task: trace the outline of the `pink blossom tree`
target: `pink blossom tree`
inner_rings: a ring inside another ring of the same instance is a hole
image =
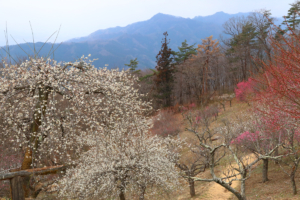
[[[237,84],[237,88],[235,90],[235,95],[237,99],[243,102],[245,102],[249,104],[249,100],[251,96],[252,96],[254,91],[253,89],[253,85],[254,83],[250,77],[248,80],[249,81],[243,81]]]

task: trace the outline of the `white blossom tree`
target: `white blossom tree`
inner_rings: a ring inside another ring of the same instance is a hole
[[[145,188],[150,184],[159,184],[168,186],[169,180],[176,177],[175,169],[172,175],[168,173],[174,166],[170,161],[176,158],[176,154],[171,154],[165,140],[161,140],[156,137],[151,138],[147,136],[150,121],[144,116],[151,108],[150,103],[141,101],[137,89],[134,90],[135,78],[125,71],[101,69],[96,69],[88,57],[83,57],[76,62],[60,63],[50,59],[38,58],[30,58],[19,65],[9,65],[4,62],[4,67],[0,69],[0,130],[2,146],[8,142],[17,151],[23,152],[24,156],[19,170],[26,170],[51,164],[52,165],[78,166],[66,174],[75,176],[84,173],[89,180],[80,179],[80,184],[92,182],[97,183],[91,178],[96,177],[106,181],[113,176],[119,192],[121,196],[127,184],[135,180],[139,184],[140,190],[145,192]],[[102,174],[107,169],[114,169],[117,174],[112,173]],[[94,185],[99,188],[109,188],[109,185]],[[104,167],[102,171],[96,170],[96,165]],[[92,191],[87,191],[81,195],[89,195]],[[101,176],[93,176],[99,172]],[[115,185],[109,190],[114,191]],[[88,188],[94,188],[90,183]],[[108,181],[105,184],[114,184]],[[25,196],[29,195],[25,190]],[[73,181],[72,177],[68,181]]]
[[[178,173],[173,162],[179,157],[176,153],[172,153],[170,146],[178,145],[178,141],[168,138],[160,138],[157,136],[147,136],[141,132],[139,133],[133,130],[128,131],[125,127],[119,126],[104,138],[98,140],[94,140],[94,146],[80,158],[77,168],[69,169],[64,177],[57,185],[61,187],[60,192],[61,197],[85,199],[91,197],[100,199],[115,198],[119,197],[121,200],[125,200],[125,194],[128,190],[132,194],[137,194],[140,200],[144,199],[144,196],[147,188],[151,187],[147,195],[154,195],[158,188],[163,188],[170,191],[174,190],[178,185]],[[126,126],[128,124],[121,124]]]
[[[120,198],[120,200],[125,200],[125,192],[129,191],[134,194],[138,195],[140,200],[144,199],[147,188],[152,187],[148,194],[149,195],[155,194],[156,189],[163,188],[170,191],[174,190],[179,184],[178,181],[179,176],[174,163],[178,160],[179,156],[178,151],[182,143],[179,139],[173,139],[169,137],[164,138],[150,135],[149,131],[154,121],[141,114],[142,109],[146,110],[150,109],[145,104],[142,108],[137,105],[140,110],[136,109],[127,110],[123,115],[114,116],[110,118],[112,125],[101,127],[99,131],[95,134],[88,134],[83,138],[79,138],[91,148],[81,156],[76,167],[68,170],[65,176],[58,184],[61,197],[85,199],[89,197],[96,198]],[[139,100],[130,104],[142,103]]]

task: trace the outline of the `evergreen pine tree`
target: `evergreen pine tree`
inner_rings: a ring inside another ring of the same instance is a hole
[[[131,59],[129,64],[125,64],[125,66],[128,66],[130,71],[132,74],[136,74],[140,72],[140,70],[136,70],[136,68],[139,66],[137,66],[139,62],[138,63],[137,58],[133,59],[135,60]]]
[[[296,30],[296,26],[300,24],[300,1],[298,0],[294,3],[289,5],[291,5],[291,7],[288,11],[288,12],[287,16],[283,16],[285,17],[285,21],[282,23],[285,24],[287,23],[290,28],[292,28],[292,30]]]
[[[164,37],[162,43],[161,49],[157,55],[156,57],[157,63],[156,69],[158,72],[154,80],[155,82],[157,94],[156,97],[162,101],[164,107],[172,106],[171,105],[172,103],[171,98],[173,82],[173,75],[174,71],[173,56],[172,51],[168,46],[169,42],[167,39],[168,34],[169,33],[165,32],[163,33]]]
[[[183,62],[188,59],[191,55],[193,55],[197,54],[197,51],[195,47],[194,48],[195,44],[189,46],[187,43],[186,39],[184,42],[183,41],[181,47],[178,47],[179,51],[177,52],[173,52],[173,53],[176,57],[174,59],[177,64],[179,64]]]

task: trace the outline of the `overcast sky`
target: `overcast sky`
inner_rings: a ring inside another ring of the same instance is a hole
[[[147,20],[157,13],[161,13],[190,18],[197,16],[208,16],[220,11],[232,14],[240,12],[249,12],[261,9],[270,9],[274,17],[281,17],[287,14],[287,10],[290,8],[290,4],[295,2],[295,0],[0,0],[0,46],[5,45],[4,31],[7,23],[8,33],[12,35],[18,43],[24,43],[24,39],[27,41],[32,41],[31,31],[29,21],[31,22],[33,28],[35,41],[46,41],[49,36],[61,26],[61,30],[57,41],[59,42],[74,38],[88,35],[96,30],[119,26],[125,26],[134,22]],[[10,36],[9,37],[9,44],[16,44]]]

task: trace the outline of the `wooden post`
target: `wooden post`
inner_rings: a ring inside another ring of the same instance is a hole
[[[25,194],[23,186],[23,178],[21,177],[27,177],[33,174],[38,175],[56,174],[59,172],[64,171],[69,167],[74,166],[76,165],[72,165],[66,166],[61,165],[57,166],[53,166],[41,168],[37,168],[24,170],[12,170],[7,173],[3,174],[0,175],[0,181],[3,180],[10,180],[10,184],[12,200],[25,200]]]
[[[25,200],[25,197],[23,187],[23,181],[21,176],[16,176],[11,179],[10,178],[10,182],[11,190],[12,200]]]

